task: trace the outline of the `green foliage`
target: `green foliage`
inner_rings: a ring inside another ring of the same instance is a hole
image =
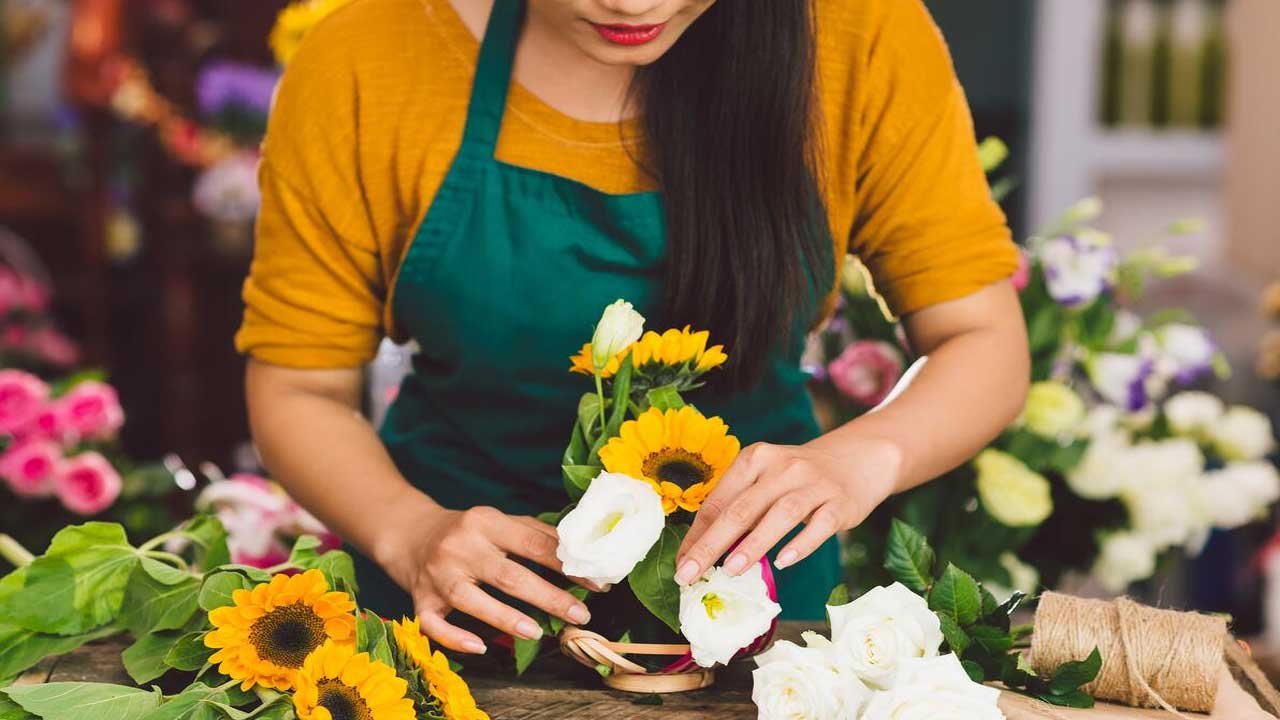
[[[11,700],[28,712],[45,720],[142,720],[159,707],[162,697],[159,693],[109,684],[81,682],[61,682],[55,683],[9,687],[4,690]]]
[[[647,402],[649,407],[656,408],[664,412],[668,410],[677,410],[685,406],[685,403],[677,389],[674,385],[667,385],[649,390],[646,395]]]
[[[982,599],[978,584],[969,574],[948,563],[942,575],[930,588],[927,596],[929,607],[938,614],[948,616],[960,626],[968,626],[976,622],[980,614]]]
[[[924,535],[914,528],[907,524],[895,519],[891,527],[885,557],[884,567],[893,578],[915,592],[922,593],[928,590],[931,582],[935,554]]]
[[[667,525],[647,556],[639,562],[628,576],[628,582],[637,599],[655,616],[675,632],[679,633],[679,585],[674,581],[676,553],[689,529],[687,525]]]

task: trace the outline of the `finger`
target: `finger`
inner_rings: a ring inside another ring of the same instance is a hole
[[[442,615],[435,612],[424,612],[420,610],[418,616],[422,631],[439,644],[456,651],[474,654],[484,654],[487,650],[483,641],[476,635],[448,622]]]
[[[539,639],[542,635],[542,629],[532,618],[496,599],[474,584],[468,582],[459,584],[447,598],[454,608],[483,622],[501,631],[517,637],[533,640]]]
[[[527,602],[574,625],[584,625],[591,619],[587,607],[574,596],[550,583],[527,568],[511,560],[504,558],[494,562],[483,578],[488,584],[510,596]]]
[[[828,502],[815,510],[806,522],[804,529],[793,538],[778,554],[774,563],[780,570],[797,563],[810,555],[827,540],[840,530],[836,512],[833,503]]]
[[[776,498],[785,489],[756,482],[749,490],[740,494],[725,510],[705,533],[687,549],[683,559],[679,560],[675,581],[681,585],[686,585],[698,578],[756,524]]]
[[[763,518],[737,546],[724,564],[725,570],[734,575],[740,575],[754,565],[792,530],[797,527],[828,499],[817,495],[810,489],[803,487],[783,495],[768,509]]]
[[[558,573],[563,573],[562,565],[556,554],[558,543],[558,536],[553,529],[534,520],[541,528],[519,518],[506,517],[500,522],[496,523],[487,529],[486,534],[495,545],[507,553],[528,559]]]
[[[738,456],[703,502],[695,515],[694,520],[677,553],[677,558],[683,558],[688,549],[693,546],[724,512],[731,503],[754,483],[758,474],[757,467],[761,465],[763,456],[768,454],[767,445],[757,444],[749,447]]]

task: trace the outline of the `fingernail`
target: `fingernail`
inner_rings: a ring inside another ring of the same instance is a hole
[[[729,558],[724,567],[727,572],[733,575],[741,574],[747,567],[750,563],[748,558],[743,553],[735,553]]]
[[[786,549],[778,555],[775,561],[775,565],[780,569],[790,566],[796,561],[798,553],[794,550]]]
[[[518,634],[526,639],[533,640],[539,639],[542,635],[542,630],[537,624],[529,620],[521,620],[517,625],[516,629]]]
[[[590,614],[585,605],[578,604],[570,608],[568,614],[571,621],[577,625],[583,625],[590,621]]]
[[[478,654],[483,654],[487,652],[487,649],[484,643],[474,639],[472,640],[463,641],[463,650],[469,653]]]
[[[685,585],[691,582],[696,576],[698,572],[698,564],[692,560],[685,560],[680,566],[675,576],[676,582],[681,585]]]

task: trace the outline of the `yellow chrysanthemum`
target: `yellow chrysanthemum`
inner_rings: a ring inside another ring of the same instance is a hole
[[[669,514],[680,508],[695,513],[739,453],[740,444],[737,438],[728,434],[728,426],[718,417],[706,418],[690,405],[677,410],[662,411],[653,407],[635,419],[622,424],[619,436],[611,439],[600,451],[600,460],[607,471],[620,473],[647,480],[662,497],[665,512]]]
[[[392,631],[397,647],[408,656],[421,671],[432,695],[440,703],[445,719],[450,720],[489,720],[488,714],[479,709],[466,682],[451,669],[448,659],[439,651],[432,652],[429,640],[421,632],[419,622],[416,618],[412,620],[405,619],[392,623]]]
[[[299,0],[287,6],[280,12],[268,38],[269,44],[279,65],[283,67],[289,63],[301,45],[304,37],[315,24],[352,0]]]
[[[328,583],[320,570],[310,570],[298,575],[275,575],[269,583],[260,584],[249,590],[236,590],[232,596],[233,604],[215,609],[208,614],[213,628],[204,638],[205,645],[218,651],[209,659],[223,674],[242,682],[241,688],[247,691],[255,685],[282,690],[291,689],[296,674],[311,653],[328,641],[351,646],[355,639],[355,603],[346,592],[329,592]]]
[[[294,707],[299,720],[414,720],[416,715],[413,700],[407,696],[408,684],[387,664],[371,659],[367,652],[356,654],[351,645],[327,641],[308,658],[298,675],[294,697]]]
[[[722,345],[707,347],[710,335],[708,331],[694,332],[687,326],[682,329],[670,329],[661,334],[651,331],[647,332],[636,342],[610,360],[602,372],[602,377],[609,378],[617,372],[628,353],[632,354],[633,364],[637,371],[643,373],[654,370],[655,364],[672,368],[686,366],[700,374],[724,364],[728,360]],[[570,358],[572,371],[589,375],[593,374],[591,355],[591,343],[586,343],[578,354]]]

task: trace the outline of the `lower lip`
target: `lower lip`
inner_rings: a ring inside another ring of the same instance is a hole
[[[614,44],[626,46],[637,46],[646,44],[656,39],[665,28],[665,24],[640,26],[612,25],[601,25],[592,23],[593,27],[605,40]]]

